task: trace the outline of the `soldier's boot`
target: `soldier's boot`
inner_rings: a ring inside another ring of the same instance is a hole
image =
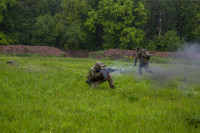
[[[115,88],[112,78],[109,78],[108,80],[110,87],[110,88],[115,89]]]

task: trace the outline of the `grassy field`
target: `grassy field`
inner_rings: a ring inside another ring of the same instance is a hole
[[[155,74],[153,76],[146,73],[142,76],[137,76],[137,69],[132,62],[124,61],[100,60],[111,67],[122,69],[124,73],[111,73],[116,89],[110,89],[107,82],[103,83],[97,88],[91,88],[85,83],[87,74],[90,67],[94,65],[97,60],[93,59],[68,58],[56,57],[41,57],[37,56],[19,57],[8,55],[0,55],[0,132],[45,132],[49,133],[66,132],[79,132],[112,133],[120,132],[141,133],[199,133],[200,131],[200,81],[199,83],[200,70],[191,71],[188,73],[182,74],[187,70],[194,70],[193,65],[189,64],[185,67],[188,69],[179,69],[178,64],[156,63],[151,63],[150,66]],[[5,63],[9,60],[15,60],[19,65],[10,65]],[[174,68],[179,70],[174,73]],[[174,74],[169,75],[170,72]]]

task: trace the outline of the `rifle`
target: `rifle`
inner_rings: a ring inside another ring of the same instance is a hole
[[[105,71],[109,73],[111,73],[117,71],[121,71],[121,68],[120,70],[118,69],[106,68],[99,70],[101,71]]]
[[[102,73],[104,78],[106,79],[111,78],[110,73],[117,71],[121,71],[121,68],[120,70],[118,69],[106,68],[104,68],[100,70]]]

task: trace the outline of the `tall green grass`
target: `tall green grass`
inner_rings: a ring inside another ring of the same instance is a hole
[[[87,74],[89,69],[97,60],[93,59],[70,58],[54,57],[42,57],[36,56],[20,57],[5,55],[0,55],[0,131],[3,132],[100,132],[98,133],[107,132],[153,132],[151,133],[159,132],[178,132],[182,133],[187,132],[194,132],[198,133],[200,130],[200,84],[190,84],[181,80],[181,77],[176,77],[175,79],[164,82],[160,82],[152,79],[150,75],[138,76],[131,70],[127,73],[113,73],[112,76],[117,89],[114,90],[109,88],[109,84],[106,82],[102,84],[97,88],[91,88],[85,83]],[[124,66],[134,66],[129,62],[106,60],[101,60],[109,66],[116,63]],[[9,60],[15,60],[19,65],[10,65],[5,63]],[[163,65],[167,67],[168,64]]]

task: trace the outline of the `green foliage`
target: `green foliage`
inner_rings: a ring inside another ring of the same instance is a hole
[[[154,38],[154,40],[150,40],[145,46],[145,48],[149,50],[150,51],[155,51],[156,49],[156,45],[158,42],[157,43],[158,39]]]
[[[185,40],[181,39],[180,38],[175,31],[168,31],[164,36],[156,37],[155,36],[154,41],[150,41],[148,45],[147,44],[147,48],[152,49],[150,50],[163,51],[175,51],[182,46],[183,46],[184,41]]]
[[[12,7],[16,4],[16,0],[0,0],[0,24],[3,22],[5,14],[4,12],[7,10],[7,6]],[[3,45],[1,44],[5,45],[13,43],[13,40],[7,35],[6,34],[3,30],[0,29],[0,45]]]
[[[197,13],[196,20],[197,20],[196,24],[196,28],[192,33],[195,37],[196,40],[200,41],[200,12],[198,15]]]
[[[32,44],[39,45],[39,46],[46,45],[55,46],[54,43],[55,45],[54,29],[54,28],[56,24],[54,18],[47,14],[43,16],[38,16],[40,17],[36,18],[36,22],[34,26],[33,36],[32,41],[33,41]]]
[[[1,0],[0,5],[0,24],[3,20],[3,12],[2,14],[3,10],[7,9],[6,8],[6,1],[4,0],[5,1]]]
[[[197,29],[198,25],[198,21],[196,18],[200,11],[200,6],[199,8],[200,1],[198,0],[191,0],[193,1],[185,0],[173,0],[175,1],[167,0],[152,0],[150,1],[145,1],[145,8],[146,8],[148,12],[147,17],[147,23],[145,27],[147,28],[146,33],[146,37],[150,39],[150,41],[153,37],[158,35],[158,31],[159,27],[158,22],[160,18],[160,12],[161,14],[161,26],[162,32],[161,34],[163,35],[170,30],[178,31],[177,32],[179,37],[183,38],[187,41],[193,41],[196,37],[197,39],[198,35],[192,33]]]
[[[175,51],[180,47],[183,45],[184,41],[179,38],[181,37],[178,37],[176,32],[174,31],[168,31],[162,39],[161,42],[162,43],[161,46],[161,50],[164,51]]]
[[[89,20],[88,18],[85,24],[93,33],[99,31],[96,31],[98,25],[101,25],[103,29],[104,35],[103,33],[102,37],[104,41],[103,47],[106,49],[111,48],[132,48],[136,45],[138,45],[143,41],[144,33],[142,29],[143,26],[146,22],[146,13],[143,4],[139,2],[134,2],[130,0],[115,1],[111,1],[103,0],[99,2],[98,11],[93,11],[89,12]]]
[[[67,44],[65,46],[66,49],[79,49],[80,47],[80,43],[83,42],[84,36],[84,34],[81,30],[81,23],[77,22],[79,21],[76,21],[72,22],[66,32],[66,36],[68,37]]]
[[[10,6],[11,7],[15,5],[17,1],[15,0],[1,0],[0,3],[0,24],[2,22],[4,17],[4,13],[3,13],[7,8],[7,6]]]
[[[98,21],[98,16],[97,12],[93,11],[89,12],[88,13],[89,20],[88,18],[87,20],[84,24],[84,26],[88,27],[90,31],[92,31],[94,34],[96,31],[95,23],[99,22]]]
[[[122,37],[120,39],[121,43],[120,48],[124,49],[128,48],[131,49],[135,49],[136,47],[137,46],[141,44],[143,40],[144,35],[144,31],[138,29],[137,31],[135,28],[126,28],[122,31],[121,35],[122,33]],[[127,45],[131,43],[136,45],[131,45],[133,46]]]
[[[35,45],[47,45],[65,49],[98,50],[114,48],[127,49],[135,49],[138,45],[152,50],[167,51],[174,51],[180,45],[178,39],[192,42],[199,42],[200,40],[199,16],[200,8],[200,0],[194,0],[135,0],[137,1],[129,0],[1,0],[0,5],[0,30],[3,43],[10,44],[9,39],[12,40],[12,44]],[[157,38],[159,29],[161,29],[161,36]],[[175,41],[178,43],[172,44],[171,42]],[[161,20],[161,25],[158,24],[159,20]]]
[[[186,41],[192,41],[198,38],[200,36],[196,34],[193,34],[194,31],[199,28],[199,24],[198,15],[200,11],[200,7],[198,6],[200,3],[200,1],[196,0],[195,0],[191,2],[189,1],[183,1],[181,6],[180,7],[180,13],[181,11],[180,16],[182,20],[184,17],[184,22],[179,22],[177,26],[182,26],[178,28],[181,28],[180,31],[176,31],[182,36],[183,36]]]
[[[60,42],[64,43],[64,48],[67,49],[84,49],[84,46],[80,45],[84,43],[85,38],[86,34],[84,31],[83,27],[83,22],[89,9],[89,6],[88,8],[85,0],[63,0],[61,4],[62,10],[63,10],[59,15],[59,20],[62,20],[58,23],[61,23],[63,27],[64,30],[63,35],[59,35],[62,36],[63,36],[60,41]]]
[[[12,42],[12,39],[11,39],[6,35],[2,32],[0,32],[0,45],[5,45],[12,44],[13,40]]]

